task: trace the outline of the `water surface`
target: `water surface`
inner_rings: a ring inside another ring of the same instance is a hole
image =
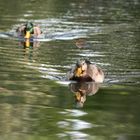
[[[138,0],[98,1],[85,0],[75,1],[56,0],[38,1],[34,0],[26,1],[20,1],[16,0],[12,1],[4,0],[0,0],[0,7],[1,11],[0,16],[1,25],[0,34],[0,127],[0,139],[9,140],[43,140],[50,139],[59,140],[59,139],[70,140],[136,140],[140,139],[140,113],[139,109],[140,103],[140,76],[139,37],[140,29],[139,31],[140,19],[139,21],[140,12],[139,8],[140,4]],[[87,97],[82,108],[76,108],[75,93],[71,90],[69,81],[65,81],[65,76],[70,67],[80,58],[88,58],[93,63],[100,66],[105,73],[105,82],[99,86],[96,94]],[[24,23],[28,20],[40,25],[43,32],[42,38],[30,44],[30,47],[27,47],[14,36],[15,30],[19,25]]]

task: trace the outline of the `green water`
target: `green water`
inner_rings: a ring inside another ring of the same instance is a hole
[[[140,41],[140,32],[139,28],[140,22],[140,2],[137,0],[100,1],[92,0],[68,0],[70,1],[62,0],[26,0],[22,1],[16,0],[11,1],[5,0],[0,0],[0,30],[1,34],[0,43],[0,140],[89,140],[140,140],[140,55],[140,51],[139,47]],[[94,63],[100,66],[105,73],[105,80],[103,84],[99,85],[96,94],[92,96],[87,96],[83,108],[77,108],[74,95],[68,81],[65,81],[65,76],[70,67],[80,58],[89,58]],[[46,33],[50,41],[45,41],[35,42],[33,46],[29,47],[25,47],[22,43],[10,37],[1,37],[4,32],[14,32],[17,26],[29,20],[39,25],[45,34]]]

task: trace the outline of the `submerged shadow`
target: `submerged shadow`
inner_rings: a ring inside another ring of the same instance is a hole
[[[91,82],[78,82],[74,83],[70,83],[69,86],[69,87],[72,93],[73,92],[75,94],[75,98],[76,106],[77,108],[81,108],[83,107],[86,100],[86,96],[90,96],[94,95],[98,92],[99,88],[99,83]]]
[[[90,48],[91,46],[92,45],[88,43],[86,39],[82,38],[78,38],[80,39],[75,39],[75,46],[80,49],[83,48]]]

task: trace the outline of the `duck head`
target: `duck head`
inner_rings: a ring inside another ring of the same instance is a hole
[[[76,64],[76,68],[74,74],[76,77],[81,77],[85,74],[83,73],[86,73],[88,65],[89,63],[90,65],[90,62],[86,60],[78,60]]]
[[[27,22],[29,23],[26,23],[25,28],[25,37],[23,38],[29,39],[30,38],[32,33],[33,33],[33,24],[31,22]]]

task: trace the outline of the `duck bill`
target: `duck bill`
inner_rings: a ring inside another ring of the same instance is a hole
[[[80,67],[76,69],[75,74],[76,77],[80,77],[82,73],[82,68]]]
[[[30,31],[26,31],[25,37],[24,38],[28,39],[32,36],[31,35]]]

